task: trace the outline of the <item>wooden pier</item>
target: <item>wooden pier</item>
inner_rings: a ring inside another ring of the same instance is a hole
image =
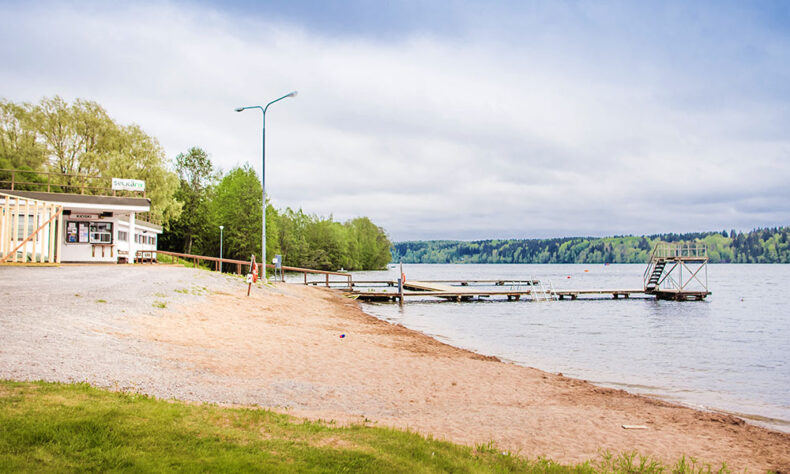
[[[525,280],[503,279],[490,279],[486,280],[466,279],[461,280],[419,280],[423,283],[436,283],[441,284],[443,283],[455,286],[519,286],[539,285],[539,280],[535,279]],[[358,286],[369,287],[397,287],[398,283],[397,280],[354,280],[350,283],[352,287]],[[308,285],[319,286],[326,286],[325,280],[312,280],[304,283]],[[347,281],[341,281],[331,280],[329,286],[339,286],[348,287]]]
[[[461,281],[457,280],[449,282],[419,281],[407,281],[403,284],[404,292],[398,293],[396,289],[390,290],[369,286],[364,289],[357,287],[346,290],[359,299],[375,301],[398,301],[401,297],[414,299],[437,298],[458,302],[484,299],[494,297],[505,298],[509,301],[518,301],[522,299],[539,300],[558,299],[599,298],[608,296],[614,299],[629,298],[633,295],[645,296],[645,291],[641,289],[583,290],[556,290],[542,288],[538,280],[518,280],[524,282],[529,282],[525,289],[516,284],[507,289],[494,289],[455,284],[451,283]],[[368,285],[380,285],[387,282],[377,281],[368,281]]]
[[[399,289],[399,281],[387,280],[355,281],[343,288],[357,299],[379,301],[403,301],[407,298],[416,299],[437,298],[457,302],[496,297],[505,298],[510,301],[518,301],[523,298],[535,301],[593,299],[626,299],[634,297],[681,301],[704,300],[710,293],[707,286],[707,248],[702,244],[671,244],[659,243],[654,249],[644,275],[643,289],[554,289],[550,284],[547,289],[538,279],[440,280],[406,280]],[[324,284],[324,282],[309,282],[308,284]],[[508,289],[492,287],[507,287]]]

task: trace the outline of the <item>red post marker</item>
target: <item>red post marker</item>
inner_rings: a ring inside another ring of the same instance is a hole
[[[255,263],[255,255],[253,254],[251,259],[250,268],[250,272],[247,276],[248,288],[247,296],[251,295],[250,294],[251,286],[254,281],[257,280],[257,266]]]

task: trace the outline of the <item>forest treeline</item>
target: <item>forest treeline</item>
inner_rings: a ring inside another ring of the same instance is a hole
[[[16,189],[46,191],[48,187],[53,192],[84,192],[88,194],[101,194],[103,190],[79,187],[87,177],[108,182],[111,177],[143,180],[146,184],[146,195],[151,201],[151,218],[163,225],[164,233],[159,240],[159,249],[196,254],[218,256],[220,244],[220,225],[224,226],[223,253],[226,258],[248,260],[253,253],[260,257],[261,246],[262,208],[261,183],[255,172],[248,166],[237,167],[225,173],[215,168],[205,150],[194,147],[169,161],[157,139],[147,134],[137,125],[123,125],[112,119],[104,108],[96,102],[78,99],[70,103],[56,96],[36,103],[17,103],[0,99],[0,181],[9,181],[11,174],[6,169],[30,171],[15,173]],[[341,224],[332,219],[289,209],[275,209],[270,203],[267,207],[267,255],[281,254],[285,265],[331,270],[363,270],[384,268],[391,258],[390,243],[385,231],[363,216]],[[38,172],[53,173],[48,178]],[[19,180],[34,184],[18,185]]]
[[[647,262],[656,242],[699,242],[707,245],[711,263],[790,263],[790,243],[788,239],[789,227],[755,229],[749,232],[726,231],[677,234],[673,233],[644,236],[621,236],[600,238],[586,237],[555,238],[549,239],[458,241],[418,241],[396,242],[393,246],[393,261],[407,263],[641,263]]]

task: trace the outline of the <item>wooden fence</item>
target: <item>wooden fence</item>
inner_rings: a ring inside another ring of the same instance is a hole
[[[0,192],[0,263],[28,263],[51,264],[60,263],[62,239],[59,235],[61,226],[63,207],[53,203],[15,196]]]
[[[228,265],[235,265],[235,273],[242,274],[243,269],[249,269],[250,262],[232,259],[186,254],[174,252],[158,250],[138,250],[136,253],[136,261],[142,263],[153,263],[157,260],[156,255],[166,255],[174,258],[176,261],[181,260],[192,263],[196,268],[204,262],[209,262],[207,266],[218,272],[221,264],[223,269]],[[348,273],[335,272],[286,266],[281,266],[283,272],[302,273],[304,277],[304,285],[320,283],[315,281],[308,281],[308,274],[317,274],[325,277],[321,283],[328,287],[333,283],[338,283],[338,281],[329,279],[332,276],[342,276],[349,289],[353,287],[352,275]],[[260,275],[263,275],[262,263],[257,263]],[[274,269],[276,265],[270,264],[266,264],[266,268]],[[283,273],[281,281],[285,281]]]

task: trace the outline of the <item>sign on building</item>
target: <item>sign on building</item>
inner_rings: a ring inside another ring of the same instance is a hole
[[[145,191],[145,181],[132,179],[112,178],[112,189],[115,190],[141,191]]]

